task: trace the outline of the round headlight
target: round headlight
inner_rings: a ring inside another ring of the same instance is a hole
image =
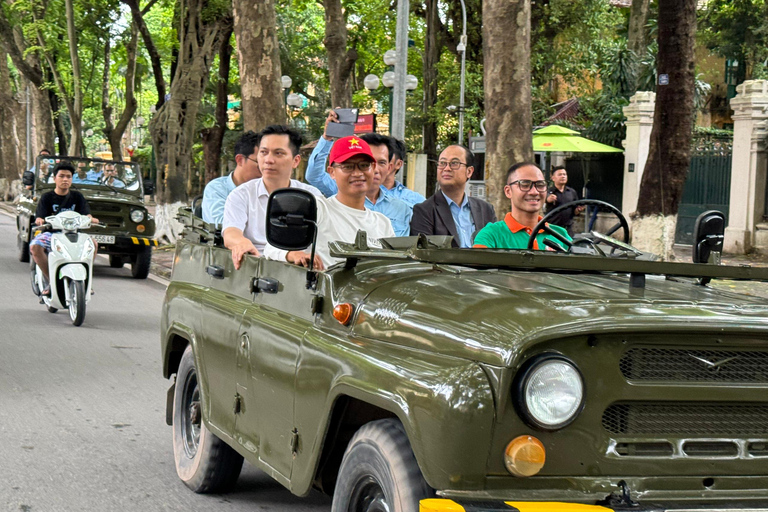
[[[143,221],[145,216],[143,211],[141,210],[132,210],[130,216],[131,220],[136,223]]]
[[[560,356],[552,355],[539,357],[524,371],[522,379],[519,383],[519,391],[518,395],[523,415],[529,423],[546,430],[554,430],[564,427],[573,421],[583,406],[584,384],[581,375],[575,366],[568,360]]]

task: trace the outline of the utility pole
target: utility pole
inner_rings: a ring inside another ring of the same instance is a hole
[[[460,92],[458,139],[458,144],[463,145],[465,98],[465,64],[467,39],[466,28],[467,23],[465,1],[461,0],[463,27],[462,35],[457,50],[461,52]]]
[[[393,104],[391,126],[391,136],[400,140],[404,140],[405,132],[406,80],[407,71],[408,51],[409,9],[409,0],[398,0],[397,13],[396,40],[396,48],[397,60],[395,64],[395,79],[393,91]]]

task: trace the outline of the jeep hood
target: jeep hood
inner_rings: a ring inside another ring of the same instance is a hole
[[[615,332],[735,332],[768,335],[768,299],[730,293],[686,282],[667,280],[663,277],[648,276],[644,289],[630,289],[628,276],[581,273],[557,273],[536,271],[480,270],[436,267],[430,271],[387,279],[382,275],[370,279],[382,283],[370,292],[358,309],[353,335],[389,342],[500,366],[511,366],[518,354],[530,344],[543,340],[583,334]]]

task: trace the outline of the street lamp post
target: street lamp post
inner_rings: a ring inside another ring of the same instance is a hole
[[[466,18],[466,9],[464,0],[460,0],[462,9],[463,30],[459,45],[457,45],[457,50],[461,52],[460,94],[458,138],[458,145],[463,145],[464,115],[465,87],[465,68],[466,46],[467,41],[466,28],[467,23]]]
[[[281,87],[283,91],[284,99],[284,106],[287,117],[290,117],[288,110],[288,99],[289,91],[292,85],[292,78],[284,74],[281,78]]]
[[[391,124],[391,135],[397,139],[402,140],[405,138],[405,116],[406,94],[406,80],[408,56],[409,3],[409,0],[398,0],[397,11],[396,40],[396,52],[395,77],[393,91],[393,108]]]
[[[372,92],[378,88],[380,84],[389,89],[389,135],[395,136],[393,130],[393,90],[395,86],[395,72],[389,70],[384,73],[380,81],[378,76],[373,74],[367,75],[364,80],[364,86]],[[416,76],[409,74],[405,76],[405,91],[414,91],[418,86],[418,80]],[[392,67],[396,65],[396,54],[393,50],[389,50],[385,54],[383,59],[386,65]],[[405,116],[405,106],[403,106],[403,127]],[[404,139],[404,128],[403,135],[400,140]]]

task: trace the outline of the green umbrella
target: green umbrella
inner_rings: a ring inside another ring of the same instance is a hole
[[[535,152],[560,152],[593,153],[622,152],[624,151],[580,136],[579,132],[557,125],[552,125],[537,130],[533,132],[533,148]]]

